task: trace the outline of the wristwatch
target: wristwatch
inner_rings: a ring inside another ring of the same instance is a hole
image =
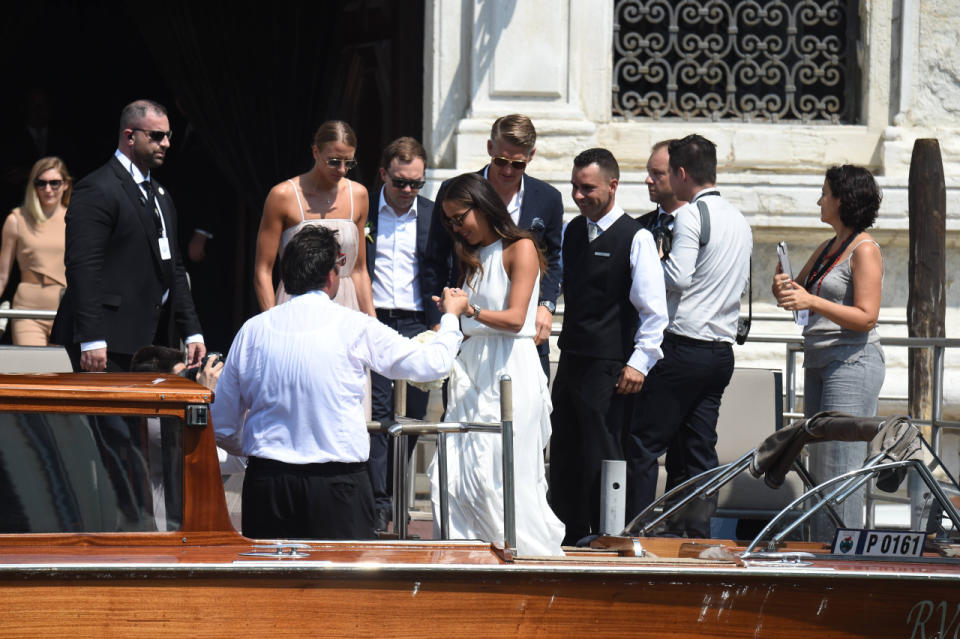
[[[475,303],[471,303],[470,305],[473,310],[473,314],[469,317],[477,322],[482,309]]]
[[[554,314],[556,310],[556,304],[549,300],[543,300],[539,302],[539,306],[545,307],[551,314]]]

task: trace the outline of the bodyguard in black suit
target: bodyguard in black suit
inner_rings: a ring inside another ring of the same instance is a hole
[[[525,168],[535,155],[536,131],[528,116],[514,114],[498,118],[493,125],[487,147],[492,162],[478,172],[487,178],[501,197],[519,227],[531,231],[546,256],[548,264],[547,272],[541,273],[537,327],[536,343],[544,371],[549,380],[549,338],[561,281],[560,251],[563,210],[561,195],[558,190],[546,183],[525,174]],[[453,255],[453,244],[448,232],[441,223],[445,182],[438,192],[436,206],[440,212],[431,225],[426,276],[428,291],[433,295],[440,295],[444,286],[456,286],[459,275]],[[433,308],[428,311],[428,320],[431,326],[439,324],[440,314]]]
[[[366,258],[377,316],[380,321],[406,337],[414,337],[428,329],[427,309],[437,310],[424,277],[429,235],[434,204],[417,194],[424,184],[426,153],[418,141],[409,137],[401,137],[388,145],[382,153],[380,175],[383,184],[376,207],[369,210]],[[392,459],[389,437],[384,433],[372,433],[370,440],[368,471],[374,492],[377,530],[385,530],[392,517],[391,489]],[[372,419],[386,426],[394,423],[393,381],[372,371]],[[429,394],[408,386],[406,399],[407,417],[422,419],[426,412]],[[408,450],[412,451],[417,439],[411,436],[408,440]]]
[[[199,363],[206,351],[176,241],[176,212],[171,197],[163,187],[150,179],[150,170],[161,165],[170,146],[169,122],[164,107],[154,102],[141,99],[125,107],[121,114],[118,150],[107,163],[77,183],[66,217],[66,238],[65,257],[67,289],[59,307],[52,334],[52,341],[66,346],[75,370],[98,371],[128,371],[133,352],[147,344],[177,345],[171,330],[171,320],[187,342],[189,364]]]

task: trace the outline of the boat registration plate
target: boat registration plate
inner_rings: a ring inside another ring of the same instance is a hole
[[[838,529],[833,542],[833,553],[839,555],[879,556],[888,557],[918,557],[922,554],[924,542],[924,534],[920,532],[897,530],[844,529]]]

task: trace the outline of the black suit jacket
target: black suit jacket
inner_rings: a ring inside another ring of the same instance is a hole
[[[177,241],[176,211],[169,193],[154,180],[156,197],[163,215],[172,258],[166,261],[161,260],[155,219],[134,179],[115,157],[77,183],[66,216],[66,238],[65,257],[67,289],[59,307],[52,334],[53,343],[66,345],[105,339],[109,351],[130,354],[154,341],[162,311],[161,303],[164,290],[169,288],[170,313],[182,338],[201,332],[186,279]],[[167,333],[167,327],[160,327],[162,335]]]
[[[657,224],[659,211],[659,207],[637,218],[642,227],[652,232]]]
[[[434,208],[434,203],[425,197],[417,196],[417,224],[416,255],[423,307],[428,317],[431,317],[429,308],[437,313],[436,304],[431,298],[433,294],[428,287],[425,272],[425,265],[427,261],[428,241],[431,227]],[[367,240],[366,254],[367,268],[372,282],[374,278],[376,253],[376,245],[379,235],[377,231],[379,220],[379,194],[376,205],[370,208],[368,215],[368,220],[372,242]]]
[[[518,226],[522,229],[531,230],[547,258],[548,268],[546,273],[541,274],[539,301],[548,300],[555,304],[559,295],[562,274],[560,256],[563,219],[563,206],[560,192],[549,184],[525,174],[524,178],[524,195],[521,206]],[[448,231],[441,222],[442,204],[447,183],[445,181],[440,187],[435,205],[437,212],[431,225],[426,267],[426,295],[439,295],[443,287],[454,285],[458,279],[459,273],[453,251],[453,243]],[[439,323],[440,315],[434,304],[427,316],[428,325]],[[485,168],[477,173],[483,175]]]

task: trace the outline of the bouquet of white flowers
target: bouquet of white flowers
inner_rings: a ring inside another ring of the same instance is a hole
[[[406,380],[407,384],[424,392],[429,392],[432,390],[441,390],[445,381],[449,376],[449,370],[448,373],[439,379],[427,382],[419,382]],[[436,336],[436,332],[432,330],[428,330],[419,334],[412,338],[413,340],[423,344],[429,343]]]

